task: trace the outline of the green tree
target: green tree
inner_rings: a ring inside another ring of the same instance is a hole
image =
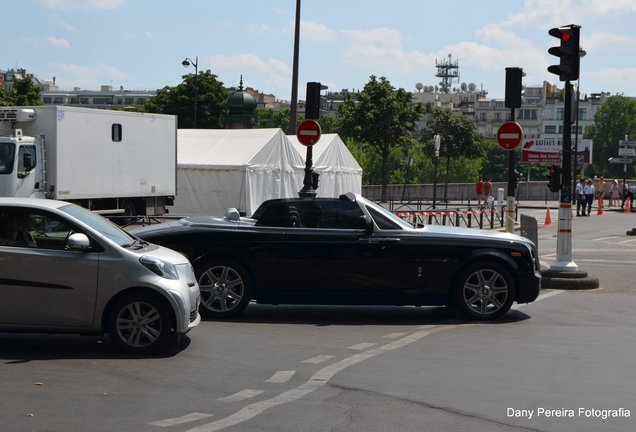
[[[346,138],[350,137],[367,144],[376,151],[380,158],[381,188],[381,200],[387,200],[387,186],[389,182],[389,166],[391,153],[394,148],[407,146],[412,143],[412,134],[416,128],[416,123],[425,111],[422,104],[412,104],[411,99],[412,94],[402,89],[396,90],[385,77],[376,78],[373,74],[369,81],[355,99],[349,94],[339,108],[339,112],[342,117],[342,125],[339,132]]]
[[[446,162],[443,169],[454,182],[460,179],[451,176],[454,172],[461,173],[464,180],[470,181],[475,179],[479,174],[479,164],[470,166],[477,171],[470,173],[464,169],[468,160],[481,158],[485,156],[488,147],[486,139],[478,132],[473,121],[466,117],[446,109],[436,108],[430,120],[422,130],[422,138],[431,144],[428,145],[431,157],[433,150],[433,140],[435,135],[440,135],[441,139],[440,157]],[[467,179],[465,174],[469,174],[473,179]],[[455,164],[451,168],[451,161]]]
[[[28,76],[24,78],[15,77],[14,79],[12,88],[7,91],[0,89],[0,105],[5,106],[31,106],[42,105],[40,98],[40,89],[29,75]]]
[[[636,101],[622,95],[615,95],[609,97],[603,105],[596,113],[593,126],[587,128],[583,137],[593,139],[593,161],[590,174],[614,178],[623,178],[623,165],[609,163],[608,158],[617,156],[619,140],[624,140],[626,135],[632,140],[636,139]]]
[[[194,128],[195,93],[197,104],[197,128],[223,128],[223,117],[225,110],[225,102],[228,94],[222,83],[217,80],[217,76],[207,70],[199,73],[197,77],[193,74],[184,75],[182,83],[174,87],[167,86],[157,91],[156,96],[150,99],[145,106],[145,111],[149,112],[178,115],[178,128]]]
[[[284,109],[257,109],[257,113],[259,120],[259,128],[278,128],[283,129],[285,132],[289,126],[290,120],[290,109],[286,108]]]

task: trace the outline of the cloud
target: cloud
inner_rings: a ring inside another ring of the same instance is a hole
[[[122,81],[129,78],[127,73],[115,67],[101,63],[94,66],[87,66],[81,65],[58,62],[51,65],[50,69],[54,71],[57,78],[57,82],[60,87],[79,87],[85,89],[98,89],[103,83],[108,83],[114,80]]]
[[[110,9],[116,9],[128,0],[38,0],[36,1],[45,7],[52,10],[63,10],[67,11],[72,10]]]
[[[70,44],[66,39],[62,38],[49,37],[46,39],[46,43],[52,46],[53,46],[66,49],[70,48]]]
[[[387,71],[398,73],[410,73],[422,67],[430,67],[434,62],[434,57],[416,50],[408,51],[404,49],[401,35],[398,31],[386,28],[377,28],[370,30],[346,30],[341,33],[347,38],[342,55],[345,64],[373,71],[377,68]]]
[[[225,85],[233,85],[234,82],[238,83],[239,76],[242,74],[245,81],[250,83],[256,88],[279,95],[288,93],[291,86],[291,81],[292,71],[290,66],[284,62],[275,58],[262,58],[253,54],[236,54],[231,56],[217,55],[211,56],[207,58],[212,72],[219,75],[219,71],[224,71],[226,76],[237,75]]]
[[[333,42],[338,40],[338,34],[323,24],[316,23],[311,21],[301,21],[300,34],[301,38],[305,40],[319,42]]]
[[[636,39],[625,36],[621,34],[608,32],[596,32],[581,40],[581,47],[586,50],[603,49],[612,46],[618,46],[636,48]]]

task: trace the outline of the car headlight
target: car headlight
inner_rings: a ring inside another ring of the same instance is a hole
[[[167,279],[175,280],[180,279],[175,265],[153,257],[147,256],[142,256],[140,259],[140,263],[156,274]]]

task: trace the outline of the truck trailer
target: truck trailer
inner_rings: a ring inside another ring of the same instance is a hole
[[[166,214],[166,205],[172,205],[176,194],[177,116],[62,106],[32,106],[28,107],[0,107],[0,197],[37,197],[69,201],[105,215],[150,216]]]

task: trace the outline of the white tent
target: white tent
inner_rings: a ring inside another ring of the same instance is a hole
[[[312,148],[312,164],[314,171],[320,174],[317,196],[328,197],[337,197],[343,193],[350,192],[361,193],[362,177],[362,169],[338,134],[322,134],[320,139]],[[289,135],[288,137],[302,157],[304,165],[306,156],[306,147],[299,142],[296,136]]]
[[[304,172],[304,161],[280,129],[179,129],[177,133],[177,194],[174,208],[170,210],[171,214],[180,215],[203,215],[222,216],[227,208],[234,207],[250,216],[263,201],[272,198],[297,196],[298,192],[302,187]]]

